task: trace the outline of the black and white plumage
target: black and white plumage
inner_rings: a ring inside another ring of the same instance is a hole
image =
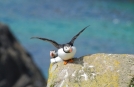
[[[68,60],[73,58],[76,52],[76,47],[72,44],[74,44],[74,42],[79,35],[85,30],[88,26],[83,29],[71,39],[71,41],[65,44],[60,44],[53,40],[45,38],[37,37],[33,37],[30,39],[38,39],[43,40],[49,42],[55,46],[57,49],[58,47],[58,51],[57,52],[59,57],[64,60]]]
[[[63,60],[59,57],[57,52],[54,50],[52,51],[50,51],[50,57],[51,57],[50,61],[53,65],[53,63],[62,62]]]
[[[56,58],[58,55],[56,51],[55,50],[51,50],[53,51],[50,51],[50,57],[52,58]]]

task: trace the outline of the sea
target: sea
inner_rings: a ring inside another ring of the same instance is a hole
[[[52,44],[48,42],[35,39],[29,39],[34,36],[43,37],[54,40],[60,44],[63,44],[69,42],[73,37],[75,35],[86,26],[91,25],[82,33],[81,33],[79,37],[75,40],[74,45],[76,46],[77,50],[75,57],[78,58],[85,55],[100,53],[117,54],[134,54],[134,1],[132,0],[0,0],[0,22],[6,24],[10,27],[11,31],[24,48],[26,50],[31,54],[33,59],[35,63],[41,71],[46,79],[48,78],[48,71],[50,63],[50,59],[49,52],[52,50],[57,50]]]

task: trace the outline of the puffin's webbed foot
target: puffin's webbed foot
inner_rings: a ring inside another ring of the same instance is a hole
[[[68,59],[70,60],[64,60],[64,64],[65,66],[68,62],[71,63],[75,60],[72,59]]]
[[[68,62],[73,63],[74,60],[73,59],[69,59]]]
[[[64,60],[64,65],[65,65],[69,62],[67,60]]]

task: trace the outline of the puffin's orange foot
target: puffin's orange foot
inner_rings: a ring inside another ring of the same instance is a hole
[[[75,60],[71,59],[69,60],[67,61],[71,63]]]
[[[66,65],[68,62],[69,61],[64,61],[64,65]]]

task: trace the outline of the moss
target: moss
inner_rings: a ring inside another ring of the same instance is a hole
[[[129,70],[128,66],[129,67],[133,65],[129,64],[134,62],[130,59],[128,59],[128,57],[132,57],[132,59],[134,58],[133,56],[129,56],[125,54],[121,55],[115,54],[116,55],[110,54],[94,54],[90,56],[85,56],[82,58],[78,60],[76,59],[75,63],[70,63],[66,65],[63,65],[63,63],[59,63],[56,65],[60,66],[55,69],[55,71],[51,72],[52,65],[50,65],[49,74],[49,78],[48,83],[51,85],[47,87],[49,87],[60,86],[63,81],[65,81],[64,82],[62,87],[97,87],[127,87],[125,86],[120,86],[123,84],[120,84],[125,82],[121,79],[125,77],[126,76],[128,76]],[[133,78],[129,86],[133,86],[134,78]],[[75,71],[75,75],[72,76],[72,75]],[[83,64],[81,64],[82,62],[80,61],[83,61]],[[125,80],[125,81],[127,84],[128,82]],[[66,71],[67,71],[68,74],[66,74]],[[68,76],[66,78],[65,74],[66,75]],[[86,75],[85,77],[82,75]],[[94,67],[89,67],[92,66]],[[126,73],[123,73],[124,72]]]
[[[54,84],[51,84],[50,87],[54,87]]]
[[[52,67],[52,64],[50,64],[49,72],[49,76],[47,84],[48,82],[49,84],[52,77],[52,73],[50,72]]]
[[[130,85],[129,83],[129,87],[134,87],[134,76],[131,80]]]
[[[55,78],[57,78],[57,74],[56,73],[55,75],[56,71],[55,72],[51,72],[51,70],[53,66],[54,65],[50,64],[49,72],[49,76],[48,81],[47,83],[51,83],[50,86],[50,87],[54,87],[55,82]]]

